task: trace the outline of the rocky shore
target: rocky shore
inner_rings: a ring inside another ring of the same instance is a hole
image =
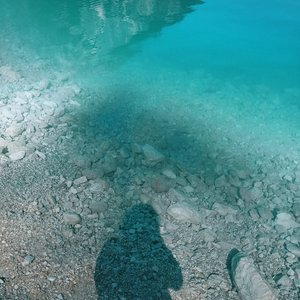
[[[147,128],[138,131],[140,137],[135,140],[116,132],[108,125],[82,112],[97,112],[97,107],[80,101],[93,95],[73,82],[68,74],[53,72],[49,76],[31,77],[11,66],[2,64],[0,70],[0,299],[13,299],[97,299],[95,270],[97,258],[108,241],[112,239],[119,240],[138,239],[136,234],[140,229],[133,224],[121,230],[122,220],[128,211],[140,204],[149,205],[157,215],[157,247],[171,252],[180,269],[182,280],[180,285],[171,275],[169,290],[171,299],[239,299],[237,293],[232,287],[226,261],[229,252],[234,248],[240,249],[253,259],[253,263],[279,299],[299,299],[300,277],[300,160],[283,157],[259,159],[250,167],[236,167],[224,161],[220,153],[207,153],[206,161],[213,155],[218,164],[209,176],[207,172],[195,172],[171,157],[169,149],[163,147],[147,134]],[[129,280],[120,287],[107,276],[108,284],[115,292],[115,299],[126,299],[126,289],[134,294]],[[150,286],[161,272],[164,256],[157,258],[149,273],[144,275]],[[144,240],[143,254],[150,257],[154,247],[149,240]],[[149,291],[148,299],[160,299]],[[148,213],[140,211],[133,213],[138,214]],[[152,245],[148,251],[147,242]],[[121,265],[128,262],[120,260]],[[112,261],[115,257],[106,257]]]

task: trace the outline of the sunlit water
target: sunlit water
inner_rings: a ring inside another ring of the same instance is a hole
[[[223,0],[206,2],[177,0],[155,1],[91,1],[44,1],[22,0],[8,1],[0,0],[0,51],[11,54],[5,57],[1,56],[2,63],[22,62],[32,64],[39,59],[47,60],[52,69],[69,72],[74,80],[90,92],[91,97],[82,97],[83,107],[78,118],[91,124],[91,130],[100,130],[109,137],[128,142],[150,143],[195,170],[205,163],[207,156],[220,155],[228,165],[232,160],[246,161],[248,155],[299,153],[300,105],[300,3],[291,0],[243,1]]]

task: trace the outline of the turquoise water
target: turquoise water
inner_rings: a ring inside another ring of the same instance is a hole
[[[246,0],[241,3],[236,1],[155,1],[28,1],[1,2],[1,16],[0,20],[1,46],[9,54],[1,60],[17,60],[33,64],[40,59],[45,59],[54,71],[66,72],[83,88],[89,90],[91,96],[80,99],[86,106],[79,113],[79,119],[99,124],[105,134],[122,140],[152,143],[173,157],[196,169],[206,161],[206,156],[219,151],[225,153],[224,157],[240,157],[242,161],[250,153],[278,155],[287,150],[294,155],[299,149],[300,105],[299,93],[300,73],[300,4],[295,1],[266,1]]]
[[[78,64],[86,66],[86,73],[106,59],[115,60],[118,55],[123,58],[122,62],[132,63],[137,62],[167,67],[177,71],[186,72],[202,69],[218,77],[253,81],[260,84],[278,84],[284,87],[297,86],[300,74],[299,55],[300,50],[299,31],[300,4],[295,1],[265,1],[247,0],[240,3],[233,1],[208,1],[199,5],[190,5],[202,1],[165,1],[161,3],[154,1],[130,1],[126,8],[122,7],[122,1],[111,2],[107,1],[28,1],[1,2],[1,26],[2,36],[7,36],[12,41],[16,40],[25,47],[39,54],[58,59],[67,58],[75,68]],[[188,15],[191,10],[195,11]]]
[[[220,241],[225,243],[212,251],[212,259],[220,265],[214,271],[204,258],[202,267],[210,272],[202,278],[205,282],[219,272],[227,273],[218,253],[226,254],[231,243],[243,247],[242,240],[248,233],[256,244],[267,248],[262,257],[255,253],[257,261],[264,261],[262,268],[270,281],[295,268],[292,260],[287,261],[284,253],[287,241],[294,243],[299,234],[287,238],[273,228],[278,212],[290,212],[300,222],[295,199],[299,200],[300,130],[300,2],[292,0],[214,0],[113,0],[0,0],[0,85],[0,132],[0,167],[8,165],[6,177],[10,180],[9,169],[28,180],[28,196],[21,201],[32,201],[31,194],[44,194],[33,184],[43,186],[40,181],[53,179],[51,175],[58,173],[60,202],[53,212],[60,226],[63,222],[61,214],[75,208],[85,221],[97,222],[111,235],[113,227],[122,226],[118,219],[127,206],[147,201],[156,204],[157,214],[166,221],[160,228],[154,212],[146,206],[136,207],[122,221],[135,223],[138,216],[144,220],[143,209],[156,220],[153,228],[155,240],[161,244],[160,229],[171,230],[171,236],[178,231],[169,221],[174,221],[166,211],[172,202],[189,201],[198,208],[215,209],[213,205],[218,202],[234,206],[240,212],[213,214],[211,229],[218,228]],[[87,187],[95,179],[101,178],[101,194],[105,189],[105,207],[92,208],[98,195],[89,195],[75,183],[75,179],[82,176]],[[189,220],[179,229],[179,238],[174,242],[181,245],[180,237],[190,239],[190,230],[194,230],[195,248],[203,242],[199,236],[205,227],[190,225]],[[165,156],[165,162],[154,166],[148,162],[144,149],[149,149],[148,143]],[[129,235],[121,237],[118,244],[113,238],[103,247],[104,259],[114,246],[127,248],[127,243],[134,235],[129,230]],[[182,259],[186,274],[194,272],[194,261],[187,254],[183,238]],[[163,174],[184,196],[164,193],[164,181],[158,182]],[[167,248],[163,247],[178,275],[173,287],[178,290],[183,283],[179,268]],[[296,297],[296,286],[279,287],[283,300],[289,291]],[[208,236],[204,252],[211,256],[211,243]],[[196,283],[195,296],[188,299],[197,299],[203,287]],[[163,282],[163,290],[169,300],[168,289],[172,284]],[[105,238],[98,232],[97,243],[101,244]],[[19,184],[18,180],[13,180],[13,195]],[[273,251],[280,256],[273,265]],[[95,258],[98,245],[90,253]],[[43,175],[25,174],[28,169],[32,172]],[[115,278],[109,278],[108,284],[114,283]],[[266,239],[257,243],[261,238],[266,232]],[[55,187],[49,185],[51,196]],[[102,208],[106,214],[102,223]],[[86,255],[86,243],[81,250]],[[185,242],[192,246],[194,239]],[[80,227],[72,229],[80,233]],[[97,263],[102,262],[101,254]]]

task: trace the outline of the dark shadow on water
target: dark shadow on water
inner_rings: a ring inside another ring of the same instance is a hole
[[[171,299],[168,289],[180,290],[182,283],[182,279],[181,268],[169,249],[165,245],[159,231],[159,219],[157,214],[151,206],[147,204],[138,204],[130,208],[125,214],[116,236],[105,243],[98,257],[94,276],[97,293],[100,300],[105,299],[128,299],[132,300],[137,299],[149,299],[166,300]]]

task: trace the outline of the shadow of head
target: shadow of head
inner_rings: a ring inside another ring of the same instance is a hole
[[[166,247],[162,238],[159,232],[159,222],[158,215],[150,205],[146,204],[138,204],[130,208],[125,215],[121,223],[119,232],[116,237],[111,239],[105,243],[97,259],[94,278],[99,299],[171,299],[168,289],[179,290],[182,284],[182,276],[180,266],[173,256],[170,250]]]

